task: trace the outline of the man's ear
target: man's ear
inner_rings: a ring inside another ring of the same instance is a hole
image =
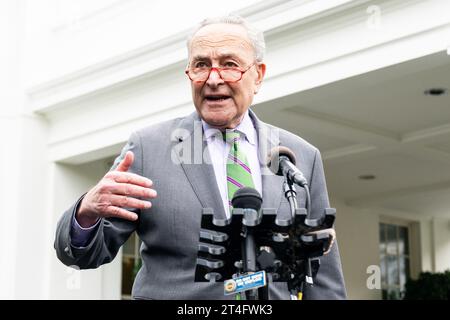
[[[266,69],[266,65],[263,63],[256,65],[256,70],[258,75],[255,81],[255,91],[254,93],[256,94],[261,86],[265,75]]]

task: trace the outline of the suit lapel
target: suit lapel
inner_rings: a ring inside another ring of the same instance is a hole
[[[180,130],[176,137],[174,149],[188,180],[199,200],[203,208],[212,208],[214,211],[214,218],[225,219],[226,217],[221,196],[217,184],[214,171],[207,148],[207,144],[204,138],[202,124],[196,111],[189,116],[183,119],[180,124]]]

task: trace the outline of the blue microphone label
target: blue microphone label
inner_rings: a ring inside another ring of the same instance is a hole
[[[261,287],[266,286],[266,276],[265,271],[259,271],[259,272],[248,274],[232,279],[226,280],[224,283],[224,294],[227,295],[238,293],[252,289],[256,289]]]

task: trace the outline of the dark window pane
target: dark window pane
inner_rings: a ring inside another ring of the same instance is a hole
[[[401,256],[400,255],[399,260],[400,266],[399,264],[400,271],[399,269],[400,275],[400,285],[403,289],[405,282],[406,284],[406,280],[405,263],[405,257]]]
[[[382,284],[386,284],[387,283],[386,274],[386,257],[385,255],[381,255],[380,260],[381,278]]]
[[[379,238],[380,240],[379,244],[380,254],[385,254],[386,248],[386,240],[385,236],[386,228],[386,224],[381,223],[380,226]]]
[[[408,255],[409,254],[408,231],[407,227],[399,227],[399,253]]]
[[[410,272],[410,260],[409,258],[405,258],[405,269],[406,279],[409,279],[411,277]]]
[[[398,265],[397,256],[387,256],[387,264],[388,284],[391,285],[399,285],[400,283]]]
[[[401,256],[399,261],[400,263],[400,284],[402,288],[403,288],[407,280],[409,279],[410,275],[410,267],[409,258],[402,256]]]
[[[387,291],[388,290],[384,289],[382,291],[382,298],[383,300],[387,300]]]
[[[380,223],[380,231],[379,235],[380,241],[379,247],[380,251],[380,262],[382,285],[383,290],[382,295],[383,299],[402,299],[403,297],[405,285],[410,276],[410,264],[409,255],[410,251],[409,244],[409,231],[408,227]]]
[[[387,225],[387,254],[392,255],[396,255],[397,253],[397,230],[396,226],[392,225]]]

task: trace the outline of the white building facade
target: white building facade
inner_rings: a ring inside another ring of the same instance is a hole
[[[234,13],[246,17],[265,33],[267,74],[253,109],[262,120],[294,132],[322,150],[331,203],[337,210],[336,226],[348,296],[352,299],[380,299],[383,292],[371,276],[381,271],[383,288],[404,284],[406,275],[417,276],[420,271],[440,272],[450,268],[450,98],[445,89],[450,89],[450,2],[443,0],[325,0],[228,0],[224,9],[210,1],[182,2],[178,1],[114,0],[77,1],[73,0],[0,0],[0,130],[1,134],[0,181],[0,252],[0,299],[121,299],[124,295],[122,284],[123,252],[113,262],[97,270],[79,271],[66,267],[57,260],[53,246],[56,224],[63,211],[103,176],[133,130],[193,112],[189,81],[184,73],[187,57],[185,38],[195,24],[206,17]],[[431,88],[439,94],[429,95],[423,93]]]

